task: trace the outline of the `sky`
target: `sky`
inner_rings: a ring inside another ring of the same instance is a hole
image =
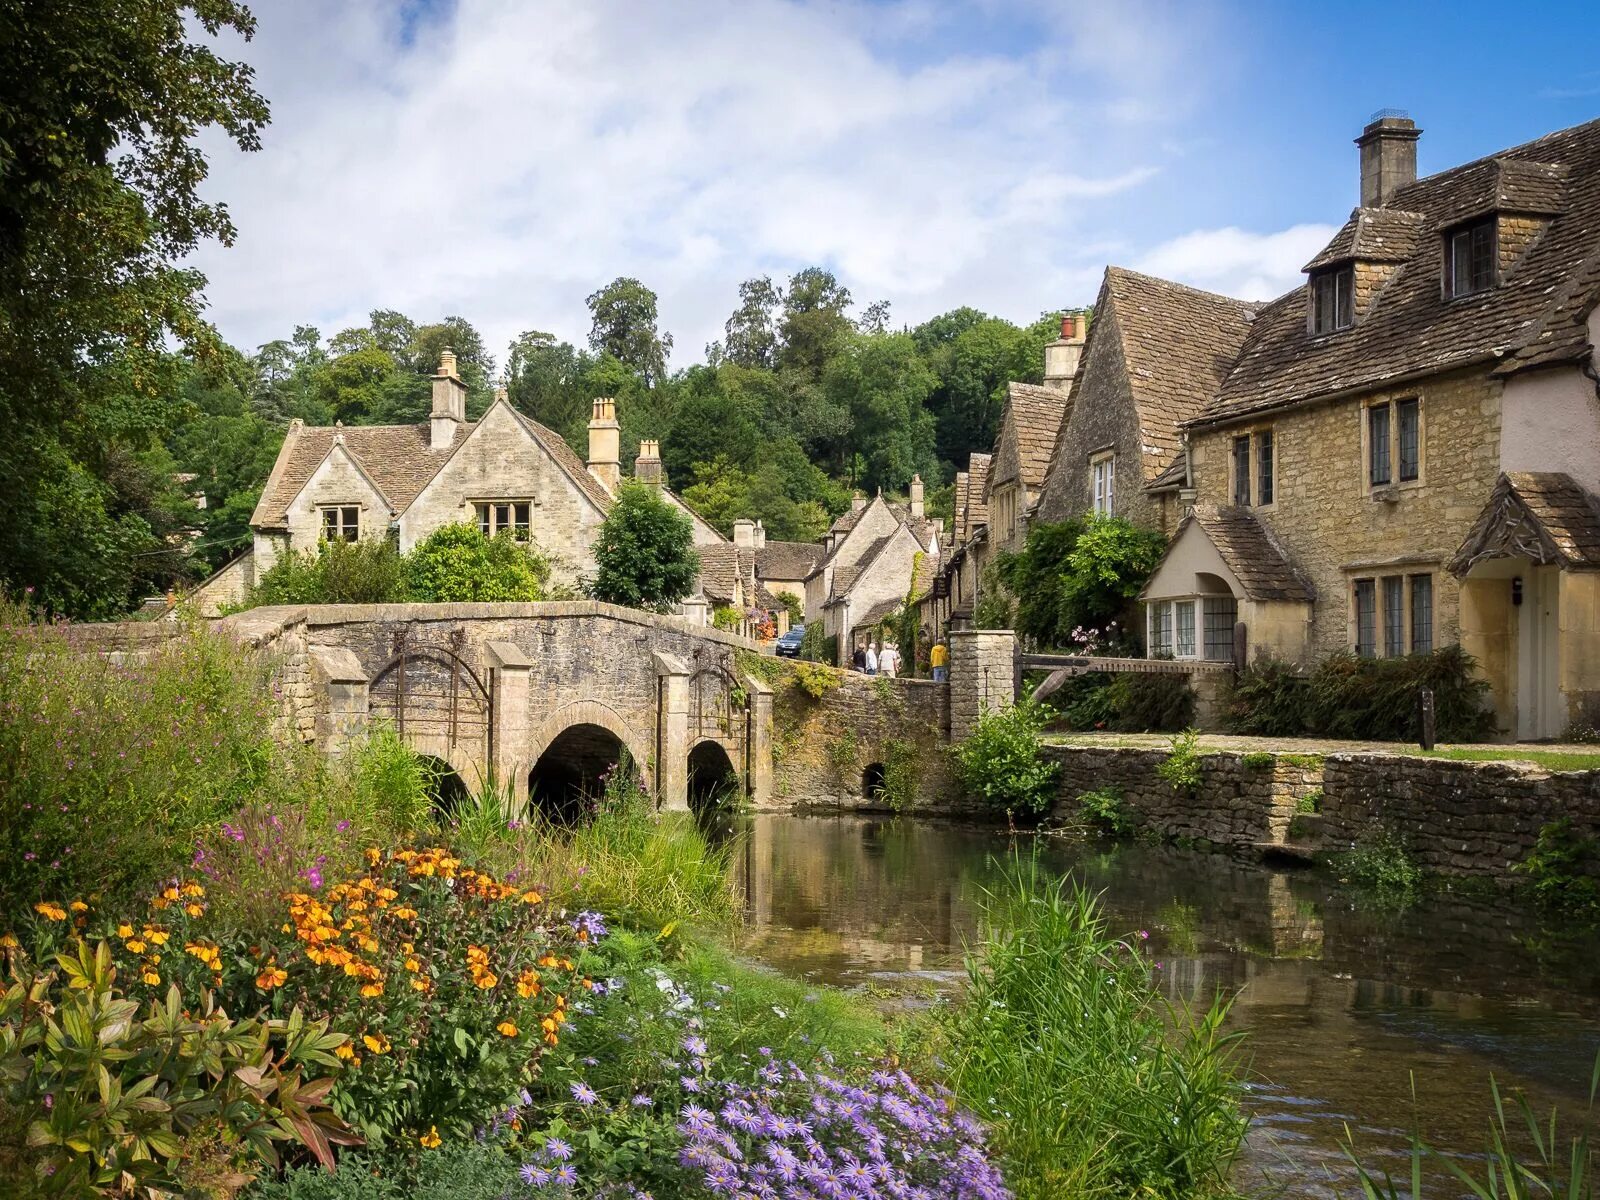
[[[226,338],[248,352],[307,323],[330,335],[388,307],[425,322],[456,314],[474,322],[499,360],[518,333],[540,329],[582,345],[588,333],[587,295],[617,276],[636,276],[657,292],[675,368],[698,361],[736,304],[739,281],[820,264],[834,271],[861,306],[887,299],[896,327],[966,304],[1019,322],[1093,301],[1105,264],[1118,264],[1246,299],[1267,299],[1300,283],[1300,273],[1358,199],[1357,133],[1377,108],[1406,109],[1423,129],[1418,166],[1423,175],[1600,115],[1600,67],[1590,38],[1552,35],[1592,25],[1582,5],[1538,4],[1513,21],[1502,4],[1242,4],[1129,0],[503,0],[257,0],[254,39],[223,38],[223,50],[250,63],[274,112],[260,151],[247,155],[211,135],[208,197],[226,202],[240,233],[232,247],[208,246],[197,256],[213,318]]]

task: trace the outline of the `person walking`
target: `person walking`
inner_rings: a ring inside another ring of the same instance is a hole
[[[948,681],[948,650],[941,638],[931,648],[929,658],[933,680],[937,682]]]
[[[866,669],[866,656],[865,652],[861,646],[857,644],[852,653],[852,665],[854,670],[865,673]]]
[[[868,675],[877,675],[879,668],[879,657],[875,650],[873,645],[869,642],[866,647],[865,652],[865,670]]]
[[[897,647],[894,643],[889,643],[884,646],[879,658],[879,673],[891,678],[896,677],[899,664],[899,653]]]

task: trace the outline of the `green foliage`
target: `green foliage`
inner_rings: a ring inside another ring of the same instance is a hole
[[[667,612],[691,593],[700,561],[693,545],[693,527],[688,517],[668,504],[648,485],[625,483],[593,546],[597,570],[590,591],[596,600],[633,607]]]
[[[419,602],[451,603],[481,601],[536,601],[544,597],[550,574],[549,563],[532,548],[516,541],[510,531],[503,531],[489,540],[476,525],[462,522],[440,527],[418,544],[404,562],[409,598]]]
[[[639,375],[647,387],[666,378],[666,359],[671,351],[673,338],[657,330],[657,298],[655,292],[634,278],[619,277],[586,298],[593,319],[589,338],[590,348],[597,354],[610,355]]]
[[[883,747],[883,773],[878,795],[873,797],[897,813],[907,811],[916,801],[920,779],[917,751],[912,742],[897,738],[888,740]]]
[[[93,947],[79,938],[53,960],[60,970],[15,970],[0,1003],[0,1172],[22,1196],[124,1196],[137,1189],[184,1191],[209,1164],[203,1148],[244,1178],[279,1162],[278,1145],[290,1140],[304,1146],[331,1170],[331,1143],[351,1140],[326,1103],[334,1075],[307,1079],[308,1072],[338,1071],[334,1048],[347,1040],[322,1021],[307,1022],[298,1007],[282,1021],[233,1020],[205,998],[190,1008],[175,984],[145,1007],[125,995],[106,942]]]
[[[1386,826],[1374,826],[1365,833],[1350,850],[1339,858],[1339,867],[1348,878],[1395,898],[1408,899],[1419,890],[1424,880],[1423,872],[1416,863],[1404,837]]]
[[[1245,754],[1240,759],[1241,765],[1250,770],[1264,770],[1271,769],[1276,761],[1276,756],[1270,752],[1258,751]]]
[[[1122,673],[1113,677],[1108,701],[1115,714],[1111,726],[1117,730],[1135,732],[1179,732],[1189,727],[1194,719],[1195,697],[1186,675],[1161,673]]]
[[[738,632],[742,627],[744,618],[742,613],[730,606],[718,605],[712,609],[712,624],[714,628],[725,631]]]
[[[357,1151],[341,1154],[336,1174],[307,1167],[292,1168],[278,1178],[258,1181],[247,1194],[249,1200],[504,1200],[509,1195],[527,1194],[518,1174],[519,1158],[506,1152],[502,1145],[474,1141],[443,1145],[429,1154],[410,1157]]]
[[[819,700],[840,686],[840,672],[835,668],[822,664],[802,660],[795,663],[793,670],[793,679],[795,687],[813,700]]]
[[[1416,741],[1419,733],[1418,694],[1425,687],[1434,691],[1437,735],[1443,741],[1471,742],[1485,740],[1494,732],[1494,716],[1485,705],[1489,685],[1474,671],[1474,660],[1457,645],[1430,653],[1385,659],[1363,659],[1343,652],[1324,659],[1307,675],[1275,659],[1259,658],[1234,681],[1224,707],[1229,732],[1270,737],[1309,736],[1347,740]]]
[[[1171,739],[1169,756],[1157,767],[1158,774],[1176,791],[1194,793],[1203,782],[1198,731],[1191,728],[1177,734]]]
[[[1524,861],[1514,865],[1512,869],[1527,877],[1527,886],[1536,903],[1545,910],[1573,915],[1592,914],[1600,909],[1600,845],[1593,836],[1580,836],[1575,833],[1570,817],[1563,817],[1542,826],[1535,846]]]
[[[1049,1200],[1069,1196],[1146,1196],[1174,1200],[1228,1193],[1229,1171],[1245,1130],[1236,1037],[1222,1032],[1228,1006],[1219,998],[1201,1015],[1166,1005],[1139,940],[1113,938],[1095,897],[1046,872],[1036,859],[1012,859],[997,890],[985,894],[985,952],[967,960],[968,990],[945,1021],[948,1044],[939,1048],[958,1098],[995,1123],[994,1142],[1009,1164],[1008,1182],[1020,1200]]]
[[[1098,516],[1089,519],[1067,556],[1067,568],[1061,587],[1061,626],[1104,629],[1109,622],[1125,618],[1130,606],[1160,562],[1166,550],[1166,539],[1158,530],[1142,529],[1123,518]]]
[[[846,785],[851,784],[860,759],[860,745],[854,729],[846,729],[837,734],[828,744],[827,753],[831,765],[841,784]]]
[[[981,576],[977,602],[974,607],[973,624],[976,629],[1001,629],[1012,628],[1016,619],[1017,601],[1006,582],[1011,556],[1003,551],[996,554],[995,560],[986,567]]]
[[[1107,786],[1084,793],[1079,798],[1079,812],[1085,821],[1100,832],[1114,836],[1123,836],[1133,829],[1133,822],[1126,809],[1121,789]]]
[[[1061,687],[1043,701],[1048,712],[1055,714],[1054,723],[1073,731],[1090,731],[1110,728],[1116,716],[1112,701],[1112,676],[1104,673],[1092,672],[1069,676]]]
[[[1323,789],[1316,788],[1297,798],[1294,811],[1296,815],[1314,815],[1320,813],[1325,796]]]
[[[967,794],[994,814],[1040,815],[1047,810],[1055,799],[1055,782],[1060,765],[1043,759],[1038,736],[1047,717],[1041,706],[1025,702],[1004,708],[984,710],[971,736],[951,748],[960,780]]]
[[[838,637],[826,635],[823,622],[819,619],[806,626],[799,649],[799,658],[804,661],[832,666],[837,665]]]
[[[390,538],[377,538],[352,542],[321,542],[315,551],[284,554],[261,576],[249,597],[249,606],[284,604],[372,604],[400,602],[407,598],[407,564]]]
[[[1030,525],[1023,549],[1012,561],[1007,572],[1011,587],[1019,598],[1015,620],[1017,634],[1038,646],[1048,648],[1078,647],[1071,635],[1077,624],[1064,611],[1062,601],[1064,579],[1070,567],[1070,556],[1084,528],[1083,521],[1070,520],[1057,523],[1037,523]]]

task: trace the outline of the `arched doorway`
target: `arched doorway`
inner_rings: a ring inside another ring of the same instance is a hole
[[[886,782],[886,768],[883,762],[872,762],[867,765],[863,772],[862,779],[862,794],[868,801],[881,802]]]
[[[718,741],[704,740],[693,746],[688,759],[688,799],[692,811],[699,813],[736,805],[739,793],[739,778],[727,750]]]
[[[425,788],[435,814],[445,821],[457,815],[470,797],[470,790],[461,776],[445,760],[429,755],[419,755],[426,777]]]
[[[597,724],[580,723],[568,727],[554,738],[535,762],[529,775],[529,802],[547,820],[562,824],[574,824],[591,816],[614,773],[627,757],[624,745],[617,735]],[[635,766],[629,759],[627,769],[633,773]]]

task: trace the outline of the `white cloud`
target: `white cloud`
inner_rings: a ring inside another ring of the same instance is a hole
[[[1278,232],[1256,233],[1233,227],[1191,232],[1156,246],[1135,263],[1136,269],[1193,286],[1246,300],[1272,299],[1305,281],[1300,269],[1326,245],[1338,228],[1327,224],[1300,224]]]
[[[475,322],[497,354],[518,331],[539,327],[579,341],[588,330],[584,296],[616,275],[637,275],[660,293],[664,326],[676,335],[680,364],[719,332],[742,278],[820,263],[834,268],[860,301],[891,299],[897,323],[967,303],[1022,320],[1050,307],[1091,299],[1105,247],[1129,241],[1117,223],[1161,168],[1185,100],[1164,80],[1178,74],[1191,89],[1204,69],[1150,71],[1198,43],[1185,6],[1156,21],[1145,11],[1039,3],[1016,9],[982,0],[961,8],[912,0],[881,9],[801,0],[742,0],[736,4],[462,0],[405,33],[389,0],[283,0],[261,9],[258,39],[243,50],[275,112],[261,153],[240,157],[213,138],[210,193],[228,202],[241,233],[235,248],[201,253],[214,315],[225,335],[246,348],[313,322],[329,334],[384,306],[427,320],[455,312]],[[1130,138],[1117,122],[1135,118],[1165,130]],[[991,40],[998,21],[1023,38]]]

